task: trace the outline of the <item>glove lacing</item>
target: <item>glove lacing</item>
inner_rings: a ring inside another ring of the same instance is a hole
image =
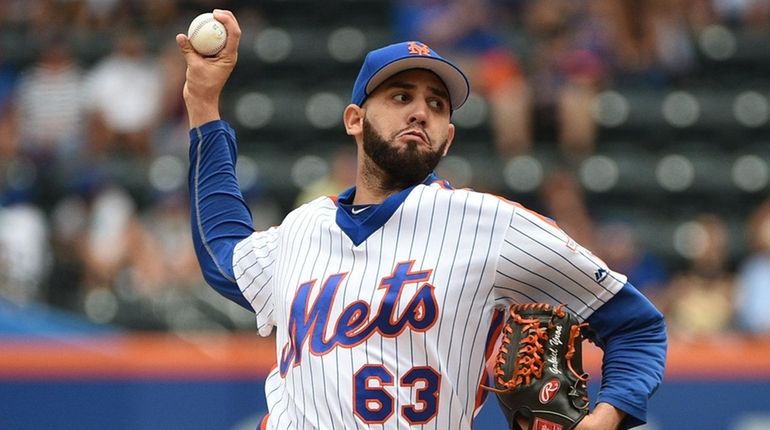
[[[513,331],[512,324],[504,327],[505,334],[502,339],[497,360],[498,366],[496,366],[494,377],[498,386],[505,387],[501,389],[486,387],[492,391],[500,393],[510,391],[523,384],[530,384],[533,378],[541,378],[544,367],[544,344],[547,340],[549,327],[541,327],[538,318],[523,318],[515,310],[531,310],[540,309],[546,311],[550,310],[550,305],[533,303],[514,306],[510,308],[510,314],[514,321],[521,326],[521,331],[525,336],[521,339],[518,351],[513,374],[509,380],[504,379],[505,373],[502,367],[508,360],[508,356],[510,352],[510,335]],[[564,315],[560,305],[554,312],[559,312]]]
[[[577,338],[579,338],[581,329],[588,326],[588,323],[573,325],[570,329],[568,348],[565,354],[565,359],[569,371],[576,378],[575,383],[568,394],[572,399],[573,406],[579,409],[588,409],[589,405],[589,400],[587,394],[587,382],[589,378],[589,374],[584,372],[580,374],[573,369],[572,360],[576,352],[575,343]],[[577,393],[585,393],[581,395]]]

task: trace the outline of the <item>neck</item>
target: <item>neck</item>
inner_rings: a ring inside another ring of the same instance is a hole
[[[388,197],[400,191],[399,189],[392,189],[386,187],[384,178],[385,172],[377,166],[370,160],[366,160],[363,164],[363,168],[358,169],[359,173],[356,180],[356,190],[353,203],[357,205],[362,204],[380,204]]]

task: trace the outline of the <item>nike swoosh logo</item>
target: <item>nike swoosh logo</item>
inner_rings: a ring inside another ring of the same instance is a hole
[[[351,212],[355,215],[359,214],[370,208],[372,206],[364,206],[366,207],[356,208],[351,208]]]

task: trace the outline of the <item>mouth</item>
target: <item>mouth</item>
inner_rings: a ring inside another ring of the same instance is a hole
[[[410,129],[399,133],[398,137],[414,138],[418,138],[420,140],[424,143],[429,145],[430,142],[426,134],[420,130],[416,129]]]

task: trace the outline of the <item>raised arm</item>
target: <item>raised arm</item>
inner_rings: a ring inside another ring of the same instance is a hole
[[[233,252],[236,245],[253,233],[252,219],[237,182],[235,172],[237,149],[235,134],[231,127],[220,120],[219,105],[221,92],[237,61],[237,52],[241,31],[233,14],[228,11],[215,10],[214,15],[225,27],[228,33],[228,39],[223,50],[214,57],[203,57],[193,50],[187,37],[181,33],[175,38],[187,63],[186,81],[183,94],[190,122],[190,167],[188,176],[192,234],[196,252],[204,278],[219,293],[249,310],[253,311],[252,306],[244,297],[237,283],[233,268]]]

